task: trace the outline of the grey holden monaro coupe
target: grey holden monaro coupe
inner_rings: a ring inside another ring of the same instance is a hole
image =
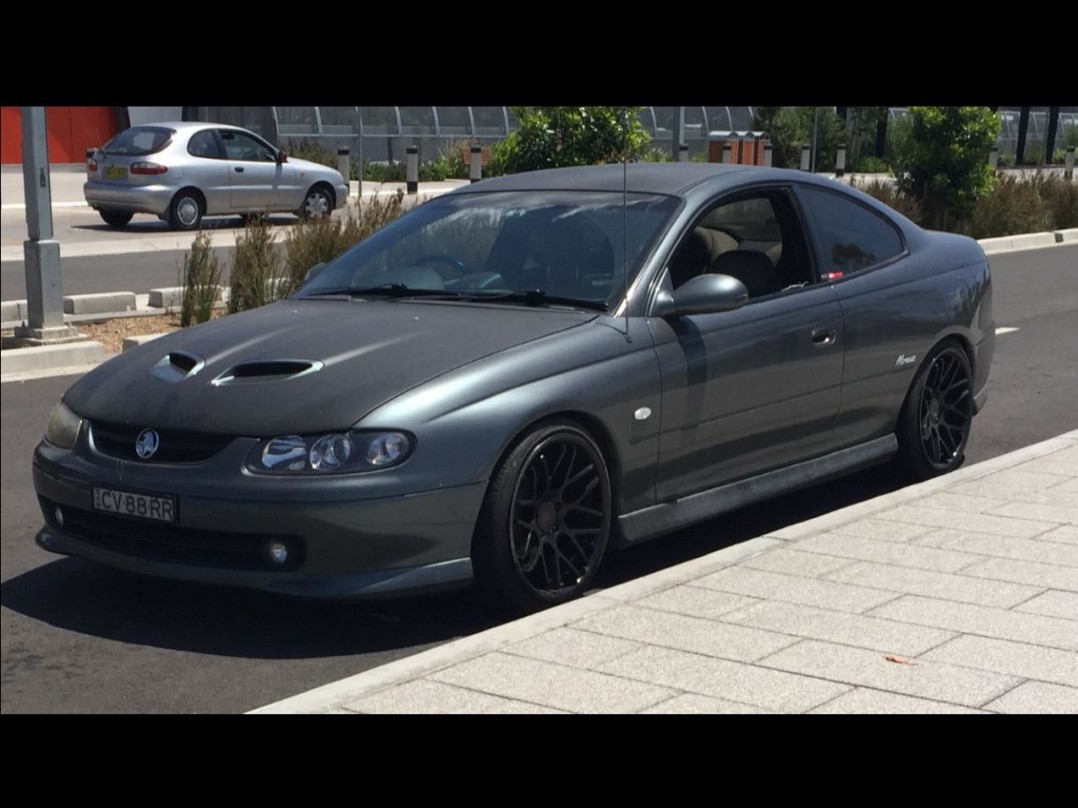
[[[74,383],[54,410],[33,459],[34,482],[46,523],[36,538],[41,547],[143,573],[318,597],[356,598],[476,584],[516,610],[537,609],[586,591],[608,548],[641,542],[746,504],[890,459],[916,480],[949,471],[961,464],[973,417],[984,404],[994,342],[989,265],[973,240],[921,229],[868,196],[806,173],[743,166],[634,164],[537,172],[484,181],[429,201],[319,270],[293,298],[178,332],[116,357]]]

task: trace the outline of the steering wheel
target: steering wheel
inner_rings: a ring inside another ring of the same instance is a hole
[[[431,253],[422,255],[414,259],[414,263],[418,265],[432,264],[433,263],[447,265],[457,272],[456,278],[448,278],[445,280],[457,280],[466,275],[471,274],[471,270],[463,261],[456,257],[446,253]]]

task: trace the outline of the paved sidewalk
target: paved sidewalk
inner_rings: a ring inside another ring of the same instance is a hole
[[[823,516],[256,710],[260,713],[756,713],[1078,713],[1078,430],[1048,441]]]

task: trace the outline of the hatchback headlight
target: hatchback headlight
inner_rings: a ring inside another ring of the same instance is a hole
[[[50,444],[63,449],[71,449],[75,445],[83,420],[61,401],[53,409],[46,424],[45,438]]]
[[[309,436],[293,435],[281,436],[260,442],[248,457],[247,468],[257,473],[300,474],[352,473],[392,467],[403,462],[414,448],[414,439],[405,433],[392,431],[382,432],[351,431]]]

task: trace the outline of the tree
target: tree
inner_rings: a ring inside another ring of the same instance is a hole
[[[969,215],[979,197],[991,190],[995,175],[988,164],[988,152],[997,141],[1000,130],[1000,119],[987,107],[911,107],[909,111],[910,125],[908,140],[901,161],[904,172],[899,181],[901,190],[921,200],[928,221],[937,228],[945,228],[949,217],[963,218]]]
[[[837,146],[846,140],[846,129],[842,120],[832,107],[758,107],[754,120],[754,128],[768,134],[772,144],[772,164],[776,167],[799,168],[802,145],[812,145],[814,124],[817,132],[817,148],[816,171],[833,171],[835,166]]]
[[[650,136],[638,116],[643,107],[556,107],[516,107],[512,109],[519,119],[519,127],[497,146],[495,151],[496,171],[511,173],[549,168],[611,163],[642,158],[650,142]]]

